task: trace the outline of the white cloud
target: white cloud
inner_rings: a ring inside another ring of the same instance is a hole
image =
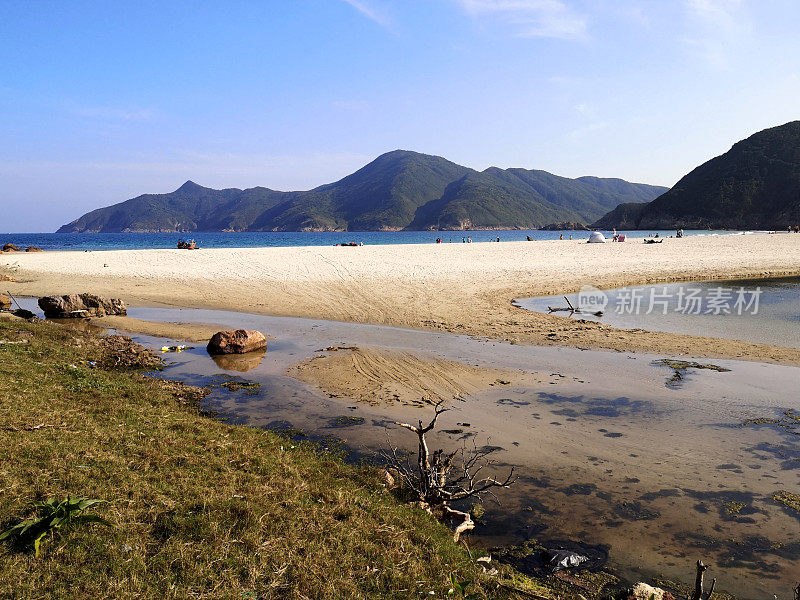
[[[586,38],[588,26],[588,15],[577,13],[562,0],[455,0],[470,16],[477,17],[486,15],[493,16],[513,26],[518,37],[542,37],[575,40]]]
[[[685,4],[688,11],[691,16],[713,27],[721,30],[725,32],[735,32],[741,28],[741,24],[738,18],[738,13],[743,4],[743,0],[685,0]]]
[[[383,27],[389,27],[391,23],[388,17],[384,12],[369,4],[364,0],[341,0],[350,5],[363,15]]]
[[[585,124],[567,133],[567,137],[572,140],[578,140],[598,131],[604,130],[610,127],[611,123],[607,120],[602,119],[596,107],[585,102],[577,104],[574,109],[580,116],[580,118]]]
[[[611,127],[611,123],[607,121],[597,121],[580,128],[567,132],[567,137],[571,140],[575,141],[580,140],[596,132],[605,130]]]
[[[597,112],[594,107],[589,105],[585,103],[581,103],[575,106],[575,110],[585,117],[592,118],[596,116]]]
[[[653,22],[652,16],[645,5],[637,1],[635,2],[623,2],[610,7],[615,14],[632,24],[639,27],[649,28]]]
[[[740,47],[750,28],[750,24],[745,13],[745,0],[684,0],[684,6],[689,18],[688,25],[691,33],[683,38],[683,42],[700,58],[708,65],[717,69],[727,69],[731,67],[730,54]]]

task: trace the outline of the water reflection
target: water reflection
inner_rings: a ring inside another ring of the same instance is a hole
[[[247,372],[259,366],[263,360],[266,354],[266,349],[264,350],[241,354],[216,355],[212,356],[213,361],[221,369],[228,371]]]

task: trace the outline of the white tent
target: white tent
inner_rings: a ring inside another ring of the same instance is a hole
[[[589,236],[588,243],[605,243],[606,239],[602,233],[597,231],[593,231]]]

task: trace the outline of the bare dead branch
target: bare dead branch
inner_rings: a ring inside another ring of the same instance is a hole
[[[425,435],[435,428],[439,416],[448,410],[441,401],[434,406],[434,416],[426,426],[421,419],[417,425],[398,422],[397,425],[412,432],[417,436],[418,446],[416,471],[412,469],[407,456],[405,461],[401,460],[397,449],[389,443],[390,452],[383,455],[397,471],[404,483],[412,489],[421,503],[438,510],[445,516],[456,517],[462,519],[455,531],[454,537],[457,542],[461,534],[474,528],[475,524],[468,512],[461,511],[451,508],[450,503],[491,493],[493,488],[506,488],[515,482],[513,467],[504,479],[482,475],[483,470],[494,466],[494,461],[486,457],[494,450],[485,448],[478,448],[476,442],[472,439],[472,449],[467,449],[466,441],[461,447],[447,454],[442,448],[430,452]]]
[[[472,520],[471,515],[467,512],[455,510],[445,505],[442,508],[447,516],[462,518],[462,522],[458,525],[454,531],[454,542],[458,542],[461,534],[466,531],[474,529],[475,524]]]
[[[696,562],[696,576],[694,592],[691,597],[691,600],[703,600],[704,586],[703,580],[705,571],[710,567],[704,564],[701,559]],[[716,584],[716,579],[713,579],[709,594],[705,600],[709,600]]]

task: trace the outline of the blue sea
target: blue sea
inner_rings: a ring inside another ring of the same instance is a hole
[[[175,248],[178,240],[187,237],[195,239],[199,247],[208,248],[275,247],[298,246],[327,246],[352,242],[375,245],[434,243],[438,237],[445,242],[461,243],[463,239],[471,238],[472,242],[520,241],[526,240],[528,236],[534,240],[557,240],[562,233],[566,240],[571,236],[575,239],[588,239],[589,231],[502,230],[498,231],[427,231],[369,232],[244,232],[234,233],[212,232],[196,232],[188,234],[172,233],[92,233],[88,234],[22,233],[0,234],[0,246],[10,242],[20,247],[34,246],[47,250],[107,250]],[[674,230],[663,231],[619,231],[631,238],[642,238],[658,233],[660,237],[668,237],[675,234]],[[740,232],[700,230],[694,231],[686,230],[683,235],[727,235],[748,233]],[[604,232],[609,238],[612,232]]]

